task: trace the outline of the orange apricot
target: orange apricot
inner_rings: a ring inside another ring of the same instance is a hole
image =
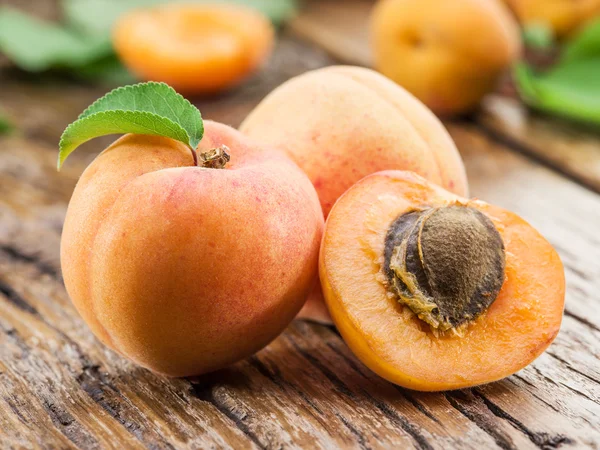
[[[493,90],[500,76],[520,54],[521,44],[518,24],[506,6],[498,0],[379,0],[373,10],[370,27],[376,68],[416,96],[437,114],[459,114],[468,112],[477,106],[483,96]]]
[[[252,354],[280,334],[301,308],[317,277],[319,248],[323,225],[323,219],[316,192],[308,179],[293,162],[279,152],[262,147],[225,125],[205,121],[205,133],[198,149],[200,166],[195,166],[190,149],[183,144],[164,137],[129,134],[116,141],[90,164],[79,180],[69,204],[61,241],[61,262],[66,288],[74,304],[91,329],[102,342],[146,368],[171,376],[196,375],[221,368]]]
[[[113,31],[113,41],[115,50],[122,62],[136,75],[145,80],[166,82],[180,92],[192,94],[207,94],[214,93],[233,87],[255,72],[268,57],[273,46],[274,30],[269,20],[257,11],[240,5],[202,4],[172,4],[131,11],[120,18]]]
[[[248,116],[240,127],[240,132],[285,152],[308,174],[318,193],[326,217],[337,198],[356,182],[365,176],[378,171],[391,169],[413,171],[459,195],[468,195],[467,180],[462,160],[450,135],[435,115],[409,92],[373,70],[350,66],[331,66],[302,74],[289,80],[270,93]]]
[[[535,23],[543,23],[549,25],[557,36],[563,37],[578,29],[583,24],[600,15],[600,0],[580,0],[576,1],[570,0],[505,0],[505,1],[524,25]]]
[[[378,171],[392,169],[413,171],[459,195],[468,195],[468,186],[462,159],[452,139],[443,125],[431,111],[410,93],[387,78],[370,69],[350,66],[332,66],[305,73],[286,82],[269,94],[248,116],[239,128],[244,134],[286,152],[310,178],[316,188],[325,217],[339,197],[361,178]],[[309,298],[299,317],[325,323],[331,323],[318,286]]]
[[[339,199],[328,218],[320,252],[320,275],[326,301],[333,320],[346,342],[359,359],[380,376],[396,384],[416,390],[431,391],[463,388],[497,380],[512,374],[529,364],[549,346],[559,331],[564,304],[565,283],[563,266],[555,250],[536,230],[514,213],[478,200],[469,200],[451,193],[410,172],[386,171],[368,176],[356,184]]]

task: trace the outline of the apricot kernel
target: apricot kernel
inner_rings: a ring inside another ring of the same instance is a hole
[[[385,237],[384,270],[387,280],[388,290],[398,297],[399,301],[408,307],[423,321],[430,325],[432,329],[440,331],[457,330],[482,314],[496,299],[504,281],[505,257],[503,240],[492,222],[485,214],[470,206],[456,202],[449,205],[412,210],[401,215],[391,224]]]

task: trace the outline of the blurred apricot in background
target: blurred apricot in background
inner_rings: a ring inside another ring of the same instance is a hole
[[[564,37],[577,29],[583,24],[591,19],[600,15],[600,0],[505,0],[523,25],[527,25],[533,23],[540,23],[548,25],[558,37]]]
[[[182,93],[189,94],[212,94],[234,87],[255,72],[268,58],[274,43],[274,30],[269,20],[260,13],[252,9],[238,5],[214,4],[168,4],[150,8],[132,10],[120,18],[113,29],[113,40],[115,51],[125,66],[141,79],[166,82]]]
[[[521,54],[521,43],[519,26],[507,7],[498,0],[457,0],[449,1],[427,0],[380,0],[373,9],[370,26],[376,69],[415,95],[436,113],[446,115],[468,112],[477,106],[482,97],[494,89],[499,78]]]

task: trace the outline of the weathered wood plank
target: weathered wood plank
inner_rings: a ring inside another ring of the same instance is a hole
[[[569,123],[560,119],[534,113],[528,109],[517,99],[496,95],[488,97],[482,106],[482,110],[476,117],[477,122],[495,136],[506,141],[512,147],[529,154],[551,166],[556,170],[567,175],[594,190],[600,193],[600,131]]]
[[[353,0],[349,1],[321,0],[315,1],[306,1],[300,14],[293,18],[288,25],[289,29],[296,35],[308,41],[325,50],[333,57],[348,64],[367,66],[372,66],[372,54],[369,44],[369,36],[367,21],[374,3],[372,0]]]
[[[1,165],[0,210],[25,226],[13,228],[9,236],[0,232],[0,286],[0,313],[2,328],[19,338],[41,377],[63,387],[52,398],[55,412],[78,433],[72,439],[94,438],[109,446],[117,433],[106,431],[119,426],[133,435],[133,443],[149,445],[158,436],[178,448],[211,441],[216,445],[244,445],[271,448],[282,446],[338,446],[360,448],[406,445],[422,448],[474,447],[538,448],[567,442],[592,445],[599,442],[598,363],[597,342],[600,332],[567,316],[563,330],[549,352],[527,369],[505,381],[462,393],[422,394],[399,389],[373,375],[355,359],[336,334],[326,327],[298,323],[255,357],[228,370],[192,381],[162,379],[134,366],[98,344],[75,313],[57,276],[59,226],[72,185],[90,155],[74,158],[69,169],[54,178],[54,154],[52,148],[11,137],[0,155],[0,162],[23,160],[18,172],[13,163]],[[581,247],[590,233],[586,225],[574,221],[551,226],[561,214],[569,214],[577,205],[598,210],[600,197],[508,150],[471,126],[455,123],[450,129],[466,159],[474,193],[518,210],[558,244],[579,236]],[[583,281],[567,267],[569,281],[568,308],[576,310],[591,299],[585,292],[596,289],[598,281],[589,275],[581,296],[571,287]],[[12,352],[0,358],[12,377],[25,371],[14,355],[20,345],[12,343]],[[49,414],[44,408],[44,383],[37,381],[40,388],[28,393],[41,406],[37,413],[26,405],[26,414]],[[593,247],[579,255],[583,271],[594,270]],[[551,186],[555,194],[550,205],[539,202]],[[28,431],[11,425],[11,440]],[[9,406],[7,422],[22,424]],[[23,386],[36,386],[34,378],[24,378]],[[598,315],[593,310],[585,317],[596,322]],[[53,194],[46,194],[49,184],[55,183]],[[59,435],[67,432],[57,419]],[[101,426],[79,415],[91,415]]]
[[[287,25],[292,33],[326,51],[334,58],[345,63],[370,67],[373,62],[372,54],[369,43],[368,19],[375,1],[369,0],[348,0],[344,1],[332,0],[309,0],[304,3],[303,10]]]

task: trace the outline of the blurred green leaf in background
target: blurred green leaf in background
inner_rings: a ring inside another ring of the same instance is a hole
[[[25,70],[35,72],[41,71],[56,67],[70,68],[82,66],[113,52],[109,42],[96,36],[79,34],[68,28],[42,21],[19,11],[8,7],[2,7],[0,11],[0,51],[8,56],[16,65]]]
[[[0,135],[7,134],[12,131],[14,127],[13,126],[11,122],[3,115],[1,111],[0,112]]]
[[[531,65],[523,61],[517,64],[514,71],[517,87],[522,98],[531,107],[578,121],[600,125],[600,19],[587,26],[573,38],[565,44],[558,60],[552,67],[543,71],[538,71]]]
[[[132,78],[114,55],[110,35],[113,25],[120,15],[135,8],[149,7],[168,2],[168,0],[62,0],[61,4],[65,20],[62,24],[46,22],[21,12],[13,8],[0,6],[0,52],[5,54],[15,65],[26,71],[37,72],[53,69],[62,70],[80,78],[92,80],[100,80],[114,84],[125,84],[131,82]],[[258,10],[267,16],[276,25],[280,25],[297,11],[297,0],[184,0],[189,3],[228,3],[241,4]]]

